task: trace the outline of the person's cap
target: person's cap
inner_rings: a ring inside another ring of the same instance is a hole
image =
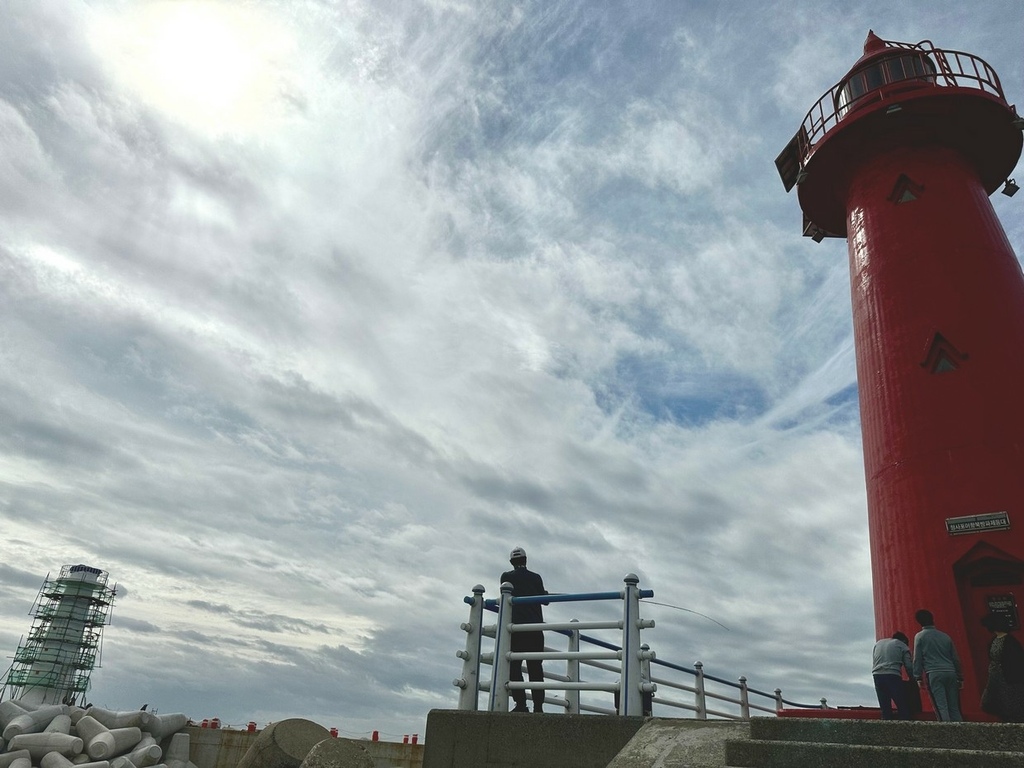
[[[521,547],[516,547],[511,550],[509,557],[510,561],[518,559],[525,559],[527,556],[525,550]]]

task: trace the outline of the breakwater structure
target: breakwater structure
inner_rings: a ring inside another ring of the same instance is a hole
[[[190,738],[184,731],[190,720],[185,714],[158,714],[144,710],[114,711],[94,706],[86,708],[64,704],[39,704],[30,699],[8,699],[0,703],[0,768],[69,768],[73,765],[87,765],[91,768],[147,768],[158,764],[173,768],[194,768],[189,756]]]
[[[93,706],[86,708],[70,705],[38,705],[17,700],[0,701],[0,768],[205,768],[314,768],[418,768],[422,765],[424,745],[338,738],[335,731],[303,719],[286,719],[257,730],[252,722],[244,730],[199,726],[183,713],[163,714],[143,710],[115,711]]]

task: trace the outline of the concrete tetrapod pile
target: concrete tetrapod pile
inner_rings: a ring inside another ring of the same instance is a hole
[[[0,768],[197,768],[189,759],[190,737],[184,730],[190,720],[185,714],[157,714],[142,710],[112,711],[93,706],[87,708],[65,705],[36,705],[17,700],[0,702]]]

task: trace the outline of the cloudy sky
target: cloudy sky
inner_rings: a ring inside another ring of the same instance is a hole
[[[874,634],[845,242],[802,239],[796,195],[786,195],[772,163],[811,106],[859,57],[866,34],[978,53],[997,69],[1010,101],[1024,102],[1024,24],[1019,0],[838,3],[349,1],[17,0],[0,4],[0,653],[9,660],[31,624],[30,609],[44,576],[78,561],[107,570],[120,591],[89,700],[115,709],[149,706],[238,725],[304,716],[349,736],[422,734],[429,709],[456,705],[465,596],[480,582],[493,598],[511,546],[524,546],[552,592],[616,591],[629,571],[657,595],[643,613],[658,624],[644,636],[660,656],[803,701],[866,705],[873,700],[868,659]],[[1018,255],[1024,253],[1021,198],[992,197]],[[548,608],[549,620],[568,620],[585,610],[562,604]]]

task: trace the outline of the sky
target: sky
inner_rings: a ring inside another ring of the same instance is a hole
[[[1010,102],[1024,103],[1024,21],[1019,0],[881,2],[492,2],[16,0],[0,4],[0,577],[0,653],[9,665],[44,577],[77,562],[104,569],[119,591],[88,700],[112,709],[152,708],[241,726],[303,716],[350,737],[423,735],[429,709],[456,707],[467,606],[474,584],[495,598],[510,548],[522,545],[551,592],[618,591],[629,572],[656,595],[641,611],[657,625],[642,636],[662,659],[805,701],[870,705],[873,620],[863,471],[845,241],[803,239],[796,194],[786,194],[773,163],[812,105],[859,59],[866,34],[972,52],[995,67]],[[1021,197],[991,198],[1018,256],[1024,253]],[[562,603],[547,608],[548,621],[612,616],[619,608]]]

